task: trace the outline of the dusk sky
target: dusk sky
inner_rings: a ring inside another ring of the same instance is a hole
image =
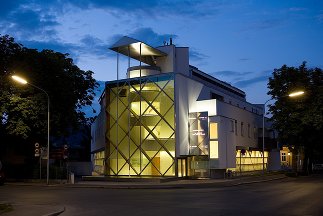
[[[309,67],[323,67],[323,0],[277,0],[257,1],[201,0],[197,1],[179,0],[167,0],[163,1],[151,0],[134,1],[130,0],[35,0],[1,0],[0,13],[0,35],[8,34],[28,48],[49,49],[69,54],[81,69],[94,71],[94,79],[106,81],[116,79],[116,54],[108,49],[111,45],[123,36],[129,36],[155,46],[163,45],[163,41],[173,38],[173,43],[177,46],[190,47],[190,64],[196,66],[201,70],[235,86],[246,92],[248,101],[254,103],[264,103],[269,97],[267,93],[267,81],[274,68],[279,68],[284,64],[291,66],[299,66],[303,61],[307,61]],[[125,71],[121,71],[121,78],[125,78]]]

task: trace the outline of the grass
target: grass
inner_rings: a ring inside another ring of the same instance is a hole
[[[7,203],[0,203],[0,214],[6,213],[12,211],[13,209],[12,205]]]

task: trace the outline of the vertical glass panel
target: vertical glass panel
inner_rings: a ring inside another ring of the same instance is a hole
[[[170,154],[169,153],[165,151],[160,151],[160,172],[163,174],[167,172],[167,171],[172,165],[174,161]],[[172,153],[175,154],[175,152]]]
[[[209,154],[208,149],[208,112],[203,112],[199,113],[190,113],[189,116],[189,130],[190,138],[189,142],[190,148],[190,155],[207,155]]]
[[[214,122],[211,122],[210,125],[210,139],[218,139],[218,123]]]
[[[218,141],[210,141],[210,158],[218,158]]]
[[[178,177],[183,177],[182,168],[182,160],[184,159],[178,159]]]

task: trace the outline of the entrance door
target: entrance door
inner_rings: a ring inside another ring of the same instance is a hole
[[[187,159],[185,158],[178,158],[178,177],[186,177],[187,175]]]

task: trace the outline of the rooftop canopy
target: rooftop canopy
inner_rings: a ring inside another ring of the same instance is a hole
[[[111,47],[109,48],[112,50],[118,53],[120,53],[124,55],[145,63],[149,65],[155,65],[154,60],[155,57],[158,57],[167,56],[167,54],[159,50],[148,45],[141,41],[125,36],[124,36]]]

